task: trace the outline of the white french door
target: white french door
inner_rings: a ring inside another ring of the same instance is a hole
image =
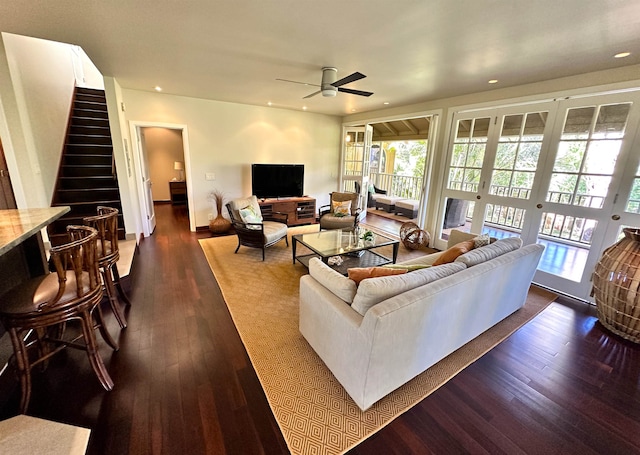
[[[638,145],[636,133],[640,115],[640,92],[632,92],[560,101],[556,123],[551,139],[553,148],[545,167],[541,184],[546,193],[540,203],[541,224],[539,224],[537,242],[546,244],[545,255],[535,277],[536,282],[588,301],[591,288],[591,275],[603,249],[616,242],[623,223],[640,227],[640,216],[627,208],[632,193],[633,181],[638,168]]]
[[[360,198],[360,207],[366,212],[367,194],[369,184],[370,164],[370,154],[373,132],[373,128],[369,125],[362,127],[343,127],[343,143],[340,185],[341,191],[356,192],[359,188]]]
[[[449,148],[448,169],[441,207],[443,229],[453,227],[473,232],[486,232],[496,237],[520,236],[525,243],[544,243],[546,248],[535,278],[538,283],[582,299],[589,299],[591,272],[603,249],[615,242],[622,225],[640,225],[640,171],[638,167],[638,153],[632,153],[640,111],[638,91],[580,98],[456,114],[454,118],[454,132]],[[447,206],[459,205],[463,203],[466,216],[457,221],[447,212]]]

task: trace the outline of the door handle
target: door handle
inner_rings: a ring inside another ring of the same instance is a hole
[[[620,215],[614,214],[616,215],[612,215],[611,218],[612,220],[617,221],[621,219]]]
[[[540,204],[538,204],[535,206],[539,209],[542,209],[543,207],[543,205],[539,203]]]

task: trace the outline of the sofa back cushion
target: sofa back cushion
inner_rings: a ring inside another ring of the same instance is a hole
[[[479,248],[474,249],[457,257],[455,262],[463,263],[467,267],[471,267],[480,263],[485,262],[499,256],[518,249],[522,246],[522,240],[518,237],[509,237]]]
[[[389,298],[404,292],[429,283],[453,274],[467,267],[461,263],[452,263],[435,267],[431,267],[400,275],[382,277],[363,280],[357,288],[357,292],[353,300],[352,308],[363,316],[373,306]]]
[[[309,273],[313,278],[338,297],[348,303],[352,304],[357,288],[356,283],[338,272],[334,270],[317,258],[312,258],[309,262]]]
[[[258,201],[256,195],[249,196],[251,197],[232,200],[231,199],[230,204],[233,211],[232,216],[238,221],[243,220],[240,214],[240,210],[249,207],[251,207],[252,212],[256,214],[261,216],[261,209]]]

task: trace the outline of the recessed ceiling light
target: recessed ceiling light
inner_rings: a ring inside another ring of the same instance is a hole
[[[489,80],[488,83],[490,84],[494,84],[498,83],[498,80],[496,79],[491,79],[493,80]]]
[[[163,89],[159,86],[155,86],[154,89],[155,90],[159,92],[163,91],[161,90]]]
[[[303,106],[302,108],[303,110],[307,110],[307,106]]]
[[[632,54],[629,52],[622,52],[614,55],[614,58],[624,58],[629,56]]]
[[[268,106],[272,106],[272,102],[270,101],[266,104],[268,104]]]
[[[351,112],[356,112],[356,109],[352,109]]]
[[[382,103],[385,105],[389,105],[391,103],[387,102]]]

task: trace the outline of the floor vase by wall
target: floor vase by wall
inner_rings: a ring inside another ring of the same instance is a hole
[[[593,279],[593,292],[597,308],[598,317],[601,323],[612,332],[636,343],[640,343],[640,229],[624,228],[624,238],[604,251],[595,268]]]

